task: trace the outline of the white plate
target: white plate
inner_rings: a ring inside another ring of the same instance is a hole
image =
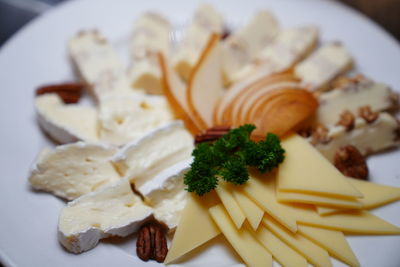
[[[74,79],[73,72],[66,53],[66,41],[79,30],[89,28],[98,28],[120,49],[126,46],[133,19],[146,10],[156,10],[166,15],[177,25],[182,25],[188,20],[199,1],[185,1],[171,0],[167,1],[99,0],[81,0],[67,2],[35,20],[13,37],[0,51],[0,79],[1,93],[0,116],[1,120],[0,137],[0,258],[3,263],[10,266],[147,266],[158,265],[154,263],[143,263],[134,256],[135,246],[132,238],[117,242],[119,244],[101,242],[95,249],[77,256],[65,252],[58,243],[56,233],[58,214],[65,202],[50,195],[31,191],[27,181],[30,164],[41,148],[50,144],[37,126],[33,108],[33,92],[36,87],[43,84],[70,80]],[[270,8],[277,16],[284,26],[315,24],[320,25],[322,40],[341,40],[354,56],[359,71],[379,81],[383,81],[395,87],[400,85],[400,47],[396,41],[373,23],[357,13],[331,1],[311,0],[307,1],[291,0],[264,1],[260,0],[247,0],[243,1],[211,1],[225,16],[232,25],[243,24],[259,8]],[[400,267],[400,236],[395,236],[349,237],[351,245],[363,266]],[[392,151],[369,159],[372,180],[384,184],[400,186],[400,151]],[[238,264],[238,258],[231,249],[216,245],[205,247],[193,257],[190,266],[225,266]],[[375,210],[374,214],[400,226],[400,202]],[[334,261],[335,266],[343,266],[340,262]]]

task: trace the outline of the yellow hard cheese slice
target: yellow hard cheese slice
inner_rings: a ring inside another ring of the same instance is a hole
[[[243,191],[259,206],[267,213],[274,218],[288,229],[293,232],[297,232],[297,226],[295,218],[289,213],[285,211],[286,205],[278,202],[276,198],[275,187],[275,180],[274,173],[270,173],[263,175],[255,173],[252,173],[250,179],[242,187]]]
[[[312,264],[317,267],[325,267],[332,266],[328,253],[323,249],[307,239],[301,235],[292,233],[288,231],[281,225],[271,217],[267,215],[265,215],[262,222],[267,228],[275,234],[289,246],[294,249],[302,255]]]
[[[342,174],[309,143],[303,138],[295,134],[282,141],[282,147],[286,150],[285,159],[279,168],[278,177],[278,190],[288,192],[296,192],[311,193],[332,196],[338,196],[354,198],[358,198],[363,196]]]
[[[241,208],[241,209],[245,215],[251,226],[256,231],[258,227],[264,214],[264,211],[247,196],[240,190],[236,190],[232,191],[234,197],[237,202]]]
[[[213,221],[208,212],[209,208],[219,203],[219,199],[214,192],[209,192],[205,196],[201,197],[189,193],[187,197],[187,203],[182,213],[181,218],[173,238],[172,243],[165,260],[164,263],[168,264],[201,245],[220,234],[220,231]]]
[[[378,207],[400,199],[400,188],[377,184],[373,183],[352,178],[348,178],[351,183],[365,196],[358,201],[361,203],[362,208],[366,209],[370,209]],[[343,209],[338,209],[326,207],[317,207],[317,210],[320,215],[327,215],[343,211]]]
[[[343,233],[339,231],[332,230],[303,225],[299,225],[298,228],[299,233],[306,237],[313,242],[328,251],[328,253],[338,259],[351,266],[360,266],[360,265],[357,259],[347,241]]]
[[[300,206],[288,205],[289,210],[286,212],[290,212],[296,219],[298,223],[308,225],[320,227],[342,231],[347,233],[368,234],[400,234],[400,228],[389,223],[380,218],[375,216],[368,212],[363,210],[354,210],[322,217],[317,213],[313,207],[304,205]]]
[[[270,251],[274,259],[276,259],[282,266],[289,267],[307,267],[308,264],[305,258],[277,237],[270,231],[266,227],[260,226],[256,233],[257,239]]]
[[[223,206],[224,205],[219,204],[209,209],[209,213],[210,213],[213,219],[220,229],[226,238],[235,250],[240,256],[243,260],[247,266],[272,266],[272,255],[257,241],[252,233],[245,227],[237,229]]]
[[[230,185],[223,181],[219,181],[218,185],[215,189],[216,192],[223,204],[228,213],[235,224],[236,228],[240,229],[246,217],[241,208],[235,199],[232,193],[232,189]]]
[[[361,207],[362,205],[357,199],[353,198],[336,198],[325,196],[294,192],[287,192],[277,191],[277,199],[281,202],[287,202],[302,203],[318,205],[323,205],[335,207],[346,208],[356,209]]]

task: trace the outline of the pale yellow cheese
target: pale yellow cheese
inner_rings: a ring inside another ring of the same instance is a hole
[[[278,202],[276,198],[275,189],[275,177],[274,173],[271,173],[264,175],[252,173],[251,177],[252,176],[242,188],[246,194],[266,212],[274,218],[288,229],[293,232],[297,232],[297,227],[295,218],[289,213],[285,211],[286,206],[283,204]]]
[[[303,225],[299,225],[298,228],[299,233],[303,235],[318,245],[326,250],[329,254],[338,259],[351,266],[360,266],[360,265],[357,259],[347,241],[343,233],[339,231],[332,230]]]
[[[272,255],[256,240],[254,235],[249,231],[247,227],[243,227],[242,229],[237,229],[232,221],[229,216],[227,212],[221,204],[219,204],[209,209],[209,212],[215,223],[217,224],[221,231],[232,246],[246,264],[248,266],[272,266]]]
[[[220,231],[213,221],[208,212],[208,209],[220,202],[215,192],[211,192],[201,198],[193,194],[187,194],[187,202],[183,211],[170,248],[166,257],[164,263],[168,264],[201,245],[220,234]]]
[[[295,192],[283,192],[277,191],[277,197],[280,202],[287,202],[302,203],[320,205],[335,207],[348,208],[360,208],[362,204],[357,199],[353,198],[336,198],[317,195],[308,194]]]
[[[233,191],[232,190],[233,196],[238,204],[245,215],[252,228],[256,231],[258,227],[264,214],[264,211],[247,196],[243,193],[243,191],[237,189]]]
[[[328,253],[323,249],[307,239],[301,235],[292,233],[288,231],[280,224],[271,217],[267,215],[265,215],[262,222],[267,228],[275,234],[281,239],[288,245],[294,249],[302,255],[312,264],[317,267],[323,267],[332,266]]]
[[[286,150],[285,159],[281,165],[277,176],[278,190],[288,192],[296,192],[311,193],[332,196],[337,196],[357,198],[362,197],[362,194],[327,160],[310,144],[303,138],[295,134],[282,141],[282,147]]]
[[[232,193],[232,190],[230,185],[223,181],[220,181],[218,185],[215,190],[220,199],[232,220],[237,228],[240,229],[246,217],[238,203],[236,201]]]
[[[370,209],[378,207],[383,205],[400,199],[400,188],[377,184],[369,182],[351,178],[349,180],[365,197],[359,200],[363,209]],[[317,210],[320,215],[327,215],[343,211],[343,209],[339,209],[327,207],[318,206]]]
[[[278,261],[282,266],[289,267],[304,267],[309,266],[305,258],[277,237],[270,231],[266,227],[260,226],[256,233],[257,239],[270,251],[274,259]]]
[[[369,234],[400,234],[400,228],[380,218],[375,216],[368,212],[363,210],[354,210],[322,217],[318,214],[312,206],[300,205],[285,205],[288,207],[284,211],[291,213],[296,219],[298,223],[308,225],[320,227],[342,231],[346,233]]]

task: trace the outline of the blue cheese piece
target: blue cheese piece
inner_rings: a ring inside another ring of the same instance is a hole
[[[86,106],[82,106],[75,104],[64,104],[60,97],[55,94],[46,94],[35,97],[35,106],[39,124],[44,131],[52,138],[56,141],[62,144],[74,142],[80,140],[90,142],[98,142],[99,140],[97,129],[97,112],[95,108]]]
[[[49,192],[64,199],[71,200],[109,185],[121,179],[119,174],[111,163],[111,159],[117,151],[117,148],[102,145],[90,144],[82,142],[58,146],[55,150],[45,149],[40,153],[31,171],[29,181],[33,188]]]
[[[152,212],[151,208],[142,202],[141,198],[133,193],[130,183],[126,178],[116,183],[116,184],[85,195],[69,203],[61,212],[58,225],[58,238],[61,244],[69,251],[75,253],[80,253],[91,249],[96,246],[100,239],[106,238],[112,236],[119,236],[124,237],[131,234],[137,230],[143,222],[151,216]]]

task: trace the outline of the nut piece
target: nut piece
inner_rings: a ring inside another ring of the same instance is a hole
[[[334,164],[339,171],[344,175],[349,177],[356,178],[364,180],[367,180],[369,171],[365,159],[361,154],[357,148],[351,145],[346,146],[342,147],[337,150],[334,159]]]
[[[195,144],[199,144],[205,142],[209,142],[218,140],[218,139],[229,132],[231,128],[228,126],[222,125],[220,126],[216,126],[212,127],[201,133],[196,135],[195,138]]]
[[[349,87],[358,85],[358,84],[367,82],[368,80],[366,77],[360,74],[358,74],[352,77],[342,76],[341,76],[332,81],[331,86],[332,89],[344,89]]]
[[[328,136],[328,130],[324,125],[320,124],[319,124],[311,134],[311,144],[315,145],[318,144],[326,144],[330,142],[331,141],[331,137]]]
[[[355,118],[353,114],[350,111],[346,110],[340,115],[340,120],[338,121],[336,125],[340,125],[345,127],[347,132],[353,129],[354,128],[354,124]]]
[[[379,114],[378,112],[374,112],[372,111],[370,106],[362,106],[364,107],[360,107],[358,111],[359,116],[364,119],[367,123],[371,123],[375,121],[378,118]]]
[[[165,230],[163,226],[157,222],[151,222],[142,226],[139,231],[137,241],[136,248],[137,256],[144,261],[148,261],[150,259],[155,260],[160,263],[163,262],[168,252]]]
[[[65,104],[77,103],[79,101],[84,85],[79,83],[64,83],[62,84],[49,85],[43,86],[41,87],[36,90],[36,95],[41,95],[51,93],[56,93],[62,99]]]

